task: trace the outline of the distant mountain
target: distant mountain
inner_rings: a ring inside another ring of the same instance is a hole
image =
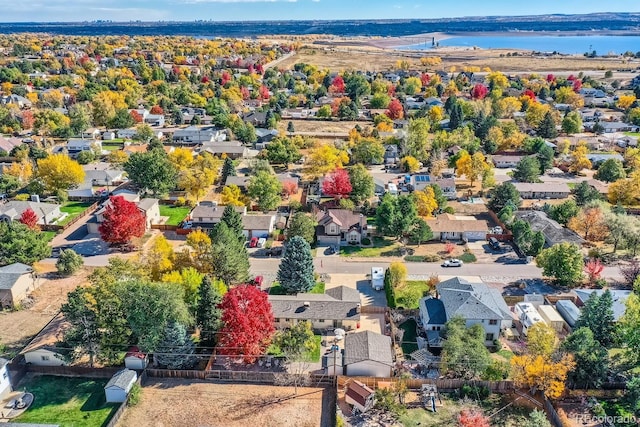
[[[277,21],[226,22],[206,21],[182,22],[112,22],[106,21],[67,23],[0,23],[0,33],[13,33],[34,32],[73,35],[183,35],[201,37],[249,37],[274,34],[290,35],[301,34],[323,34],[341,36],[404,36],[432,32],[494,32],[517,31],[607,31],[635,32],[640,31],[640,13],[594,13],[596,14],[568,15],[497,16],[436,19],[398,20]]]

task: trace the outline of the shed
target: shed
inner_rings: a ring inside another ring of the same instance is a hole
[[[371,331],[364,331],[358,333],[348,334],[345,339],[344,350],[344,364],[346,367],[346,374],[350,376],[358,376],[391,377],[393,368],[393,356],[391,348],[391,337],[375,333]]]
[[[575,325],[575,324],[580,316],[580,310],[572,301],[568,300],[559,300],[556,304],[556,309],[558,312],[572,329]]]
[[[12,388],[8,370],[8,365],[9,361],[3,358],[0,358],[0,401],[7,395],[12,392]]]
[[[565,323],[563,318],[553,306],[549,305],[540,305],[537,309],[539,314],[548,325],[558,332],[562,331]]]
[[[104,388],[106,400],[107,403],[121,403],[126,401],[127,396],[137,379],[137,375],[135,371],[126,368],[117,372],[109,381]]]
[[[353,380],[347,386],[345,394],[345,399],[346,403],[352,405],[354,409],[361,413],[365,412],[373,407],[375,403],[375,392],[363,383]]]
[[[125,355],[124,362],[126,368],[136,370],[142,370],[146,368],[148,363],[148,356],[144,353],[140,351],[138,347],[132,346]]]

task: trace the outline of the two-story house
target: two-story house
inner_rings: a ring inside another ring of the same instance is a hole
[[[499,337],[502,330],[512,327],[513,319],[508,307],[498,290],[489,287],[483,283],[473,283],[458,277],[454,277],[436,285],[437,298],[427,297],[420,300],[419,304],[422,326],[426,333],[430,346],[435,347],[441,346],[440,334],[447,322],[456,316],[464,319],[467,327],[477,324],[481,325],[485,331],[485,345],[492,346],[495,339]]]
[[[439,178],[425,174],[416,174],[405,177],[405,183],[409,185],[412,190],[417,191],[423,191],[426,187],[436,184],[442,191],[444,196],[449,200],[455,200],[457,197],[455,182],[454,178]]]
[[[351,211],[344,209],[330,209],[316,213],[316,217],[318,224],[316,232],[318,243],[324,245],[334,245],[338,246],[342,243],[355,244],[360,244],[362,239],[367,237],[367,219],[361,214],[356,214]]]

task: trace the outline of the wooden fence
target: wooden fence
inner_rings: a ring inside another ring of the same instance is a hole
[[[387,307],[374,306],[369,305],[365,305],[361,307],[361,313],[364,314],[382,314],[386,313],[387,309]]]
[[[544,401],[544,408],[547,413],[547,417],[552,423],[554,427],[563,427],[563,424],[561,419],[558,413],[549,400],[545,398]]]
[[[282,379],[286,377],[290,378],[293,375],[282,372],[239,371],[203,370],[178,370],[156,369],[147,368],[143,373],[145,381],[148,378],[167,378],[184,379],[225,381],[241,383],[271,384],[276,385],[283,383]],[[315,384],[333,384],[335,380],[331,377],[320,375],[304,375],[300,374],[300,383],[309,382]],[[286,381],[289,385],[292,381]]]
[[[79,377],[98,378],[111,378],[114,374],[124,368],[121,367],[113,367],[95,368],[72,366],[47,366],[27,365],[26,370],[27,372],[47,375]]]
[[[465,385],[469,385],[479,387],[485,387],[496,393],[506,393],[515,390],[515,385],[513,381],[476,381],[460,379],[439,379],[435,380],[427,379],[406,379],[405,382],[409,389],[420,389],[423,384],[435,384],[439,391],[451,391],[459,389]],[[400,380],[396,378],[356,377],[344,376],[338,376],[337,383],[338,387],[344,387],[349,382],[353,380],[359,381],[373,389],[378,388],[378,383],[395,383]]]
[[[165,231],[177,231],[179,227],[177,225],[157,224],[151,224],[151,229],[155,229]]]

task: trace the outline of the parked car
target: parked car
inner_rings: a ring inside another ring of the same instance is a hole
[[[258,238],[256,237],[252,237],[249,243],[249,247],[252,248],[253,248],[257,247],[258,243]]]
[[[257,247],[260,248],[264,248],[266,244],[266,238],[259,238],[257,243]]]
[[[460,267],[464,264],[463,263],[461,260],[457,259],[451,259],[443,262],[442,267]]]
[[[492,249],[496,250],[500,249],[500,245],[498,240],[494,237],[490,237],[488,241]]]
[[[283,252],[283,248],[281,246],[277,246],[266,250],[265,255],[268,256],[281,256]]]

